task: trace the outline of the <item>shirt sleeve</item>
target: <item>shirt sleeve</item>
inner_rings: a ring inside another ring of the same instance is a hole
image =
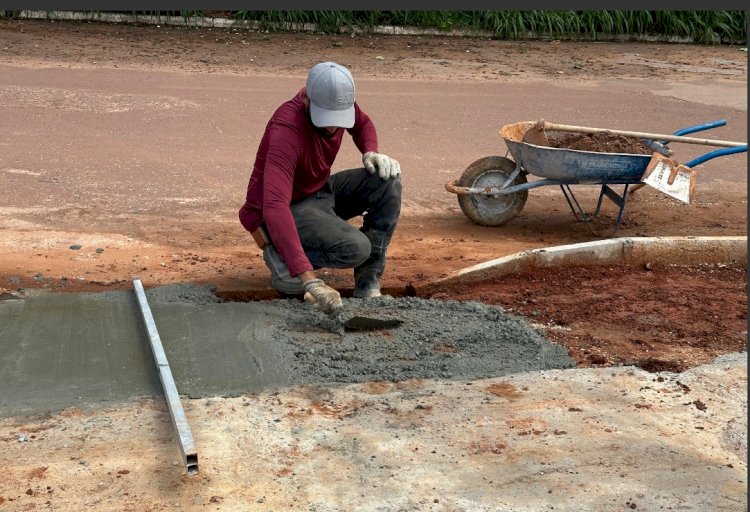
[[[301,135],[287,125],[276,125],[269,133],[269,143],[263,178],[263,217],[271,239],[287,266],[291,275],[296,276],[313,268],[305,254],[298,235],[295,222],[290,208],[295,169],[303,148]]]
[[[369,152],[378,152],[378,142],[376,129],[374,124],[366,113],[361,110],[357,102],[354,103],[355,113],[355,122],[353,127],[347,130],[351,135],[356,146],[362,154]]]

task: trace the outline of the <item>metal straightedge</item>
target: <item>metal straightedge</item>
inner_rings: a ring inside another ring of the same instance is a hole
[[[179,446],[187,474],[191,475],[198,474],[198,457],[192,434],[185,415],[181,402],[157,328],[147,300],[146,294],[140,279],[136,277],[133,280],[135,293],[141,310],[143,320],[147,330],[154,358],[165,395],[173,425],[178,434]]]

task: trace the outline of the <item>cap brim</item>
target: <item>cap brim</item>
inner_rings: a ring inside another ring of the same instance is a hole
[[[355,110],[354,105],[344,110],[326,110],[316,106],[314,103],[310,102],[310,113],[313,124],[317,127],[332,127],[353,128],[355,120]]]

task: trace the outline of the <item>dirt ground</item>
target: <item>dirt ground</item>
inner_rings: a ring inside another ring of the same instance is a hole
[[[476,300],[484,303],[500,305],[508,311],[522,315],[543,328],[549,338],[565,346],[579,366],[634,365],[649,371],[665,371],[680,372],[691,367],[709,362],[720,354],[746,351],[747,333],[747,283],[745,269],[714,266],[692,267],[648,265],[648,268],[589,266],[554,269],[541,268],[471,286],[452,286],[438,294],[456,300]]]
[[[201,190],[175,191],[176,183],[202,179],[186,170],[164,173],[154,166],[180,152],[179,144],[157,149],[165,154],[150,165],[116,161],[123,178],[106,169],[108,153],[91,156],[68,140],[62,149],[69,167],[46,165],[43,148],[20,135],[7,143],[9,157],[0,166],[4,183],[0,272],[0,285],[6,289],[41,288],[65,291],[130,289],[132,275],[140,275],[147,286],[177,282],[210,283],[226,295],[251,291],[257,296],[277,296],[268,289],[268,275],[259,253],[235,219],[249,171],[239,168],[237,183],[202,181]],[[107,69],[180,73],[173,79],[179,82],[185,75],[210,77],[223,74],[303,76],[310,63],[321,55],[349,66],[354,74],[386,81],[415,80],[451,85],[458,82],[541,83],[550,88],[596,80],[660,80],[666,69],[672,82],[694,84],[711,79],[712,87],[746,85],[746,55],[736,47],[562,42],[519,42],[415,36],[327,36],[316,34],[278,34],[233,30],[0,20],[1,64],[28,69],[83,69],[92,83]],[[465,266],[526,249],[593,239],[583,224],[574,220],[560,192],[549,187],[533,190],[522,214],[502,228],[482,228],[464,218],[454,198],[440,186],[478,156],[450,139],[440,140],[441,152],[454,161],[436,182],[427,170],[404,162],[404,211],[390,250],[389,268],[382,284],[399,295]],[[650,189],[639,190],[630,197],[619,235],[733,235],[746,233],[746,154],[714,160],[720,168],[699,176],[695,203],[689,208]],[[10,113],[107,108],[80,101],[76,107],[76,90],[56,93],[30,86],[29,93],[7,85],[0,89],[0,105]],[[733,109],[712,108],[713,115],[742,120],[732,124],[734,137],[746,139],[746,106]],[[647,346],[633,339],[628,353],[604,355],[607,361],[643,360],[652,357]],[[350,272],[326,271],[324,277],[347,294],[351,288]],[[612,281],[620,278],[597,273],[602,293],[619,293]],[[587,312],[572,305],[566,313],[572,325],[576,316],[588,322]],[[237,157],[248,169],[255,149],[251,146]],[[430,128],[423,111],[412,114],[419,129]],[[595,190],[583,189],[582,196],[592,206]],[[605,206],[604,221],[612,223],[616,211]],[[463,299],[481,298],[480,292],[463,292]],[[234,203],[224,199],[230,186],[234,191]],[[159,198],[188,194],[168,203]],[[420,153],[395,146],[396,153]],[[118,147],[116,135],[108,140]]]
[[[662,132],[725,117],[729,125],[705,136],[747,141],[747,54],[736,47],[550,41],[512,42],[468,38],[264,33],[236,30],[0,20],[0,127],[7,136],[0,144],[0,284],[0,293],[37,287],[62,292],[130,289],[135,274],[148,286],[182,282],[211,284],[226,297],[248,294],[268,298],[268,270],[236,218],[263,125],[290,87],[300,87],[311,64],[329,58],[350,67],[363,93],[372,92],[371,107],[385,151],[401,160],[405,203],[382,284],[394,294],[418,293],[420,286],[466,266],[524,250],[596,239],[571,214],[561,192],[550,187],[534,188],[522,213],[500,229],[472,225],[442,185],[479,157],[506,153],[496,134],[502,124],[543,117],[554,122]],[[586,269],[519,276],[467,290],[445,290],[445,298],[487,301],[528,317],[584,366],[636,365],[649,370],[686,370],[719,354],[746,350],[746,272],[734,268],[654,268],[650,269]],[[618,236],[745,235],[747,228],[747,158],[740,153],[701,165],[695,202],[688,207],[646,187],[631,195]],[[43,486],[47,464],[29,462],[12,482],[29,482],[29,488],[0,492],[0,507],[24,503],[22,510],[47,509],[44,498],[60,491]],[[127,487],[126,459],[107,464],[100,483],[88,489],[69,484],[94,500],[106,489],[137,493],[137,486]],[[141,430],[169,420],[157,406],[146,404]],[[132,496],[128,510],[163,510],[174,505]],[[350,294],[351,273],[325,270],[324,279]],[[202,507],[221,504],[224,494],[210,491],[210,479],[202,476]],[[706,148],[688,147],[680,155],[685,162]],[[220,415],[247,404],[223,402]],[[591,204],[597,191],[584,189],[580,196]],[[97,416],[84,416],[90,429],[96,429]],[[91,471],[85,460],[75,461],[78,471]],[[250,84],[255,88],[249,97],[239,89]],[[68,416],[52,420],[68,427]],[[180,486],[179,479],[163,485]]]
[[[286,392],[184,401],[199,454],[200,475],[185,476],[164,400],[152,399],[88,410],[73,408],[47,417],[0,420],[0,462],[0,510],[129,511],[205,510],[262,512],[286,510],[341,512],[353,510],[538,512],[700,510],[745,511],[747,503],[746,412],[740,405],[746,396],[747,374],[742,356],[733,362],[695,368],[681,374],[652,374],[628,367],[518,374],[510,377],[465,382],[425,380],[377,382],[344,386],[299,386]]]

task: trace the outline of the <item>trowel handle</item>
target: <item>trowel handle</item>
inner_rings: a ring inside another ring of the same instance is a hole
[[[689,137],[673,135],[608,129],[558,124],[549,123],[545,121],[543,126],[545,131],[557,131],[592,134],[603,133],[622,135],[627,137],[631,137],[661,141],[676,142],[724,147],[736,147],[745,146],[747,143]]]
[[[303,298],[308,303],[317,307],[318,303],[314,296],[309,292],[305,292]],[[332,312],[328,313],[328,316],[337,320],[341,315],[343,311],[343,307],[337,307]]]

